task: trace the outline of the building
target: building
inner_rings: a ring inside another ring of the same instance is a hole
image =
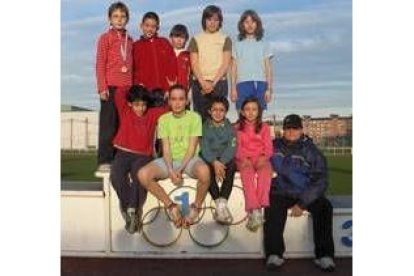
[[[352,116],[340,116],[336,114],[332,114],[328,117],[313,118],[307,115],[302,116],[303,121],[304,133],[313,139],[315,143],[321,146],[344,147],[352,147]],[[264,119],[271,127],[272,132],[272,136],[280,137],[282,133],[282,121],[276,120],[275,115]]]
[[[352,116],[344,116],[342,117],[336,114],[332,114],[328,117],[316,118],[312,118],[306,115],[303,118],[304,133],[309,136],[313,139],[315,143],[322,145],[331,146],[351,146],[352,142]]]

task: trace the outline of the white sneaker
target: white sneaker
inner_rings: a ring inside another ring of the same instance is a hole
[[[246,228],[252,232],[256,232],[260,227],[262,224],[262,222],[261,213],[256,210],[258,209],[256,209],[251,213],[249,215],[248,220],[246,226]]]
[[[270,270],[274,270],[280,267],[284,264],[284,259],[279,257],[278,255],[269,255],[267,259],[266,266],[267,269]]]
[[[319,259],[315,259],[314,262],[321,270],[325,271],[330,272],[334,271],[335,268],[335,264],[332,258],[330,257],[323,257]]]
[[[225,211],[225,206],[221,198],[219,198],[215,200],[215,205],[216,207],[214,215],[214,219],[219,223],[221,224],[225,224],[227,223]]]
[[[233,217],[227,205],[228,204],[226,204],[223,211],[224,211],[225,219],[227,223],[227,224],[231,224],[233,221]]]
[[[102,172],[102,173],[106,172],[110,172],[111,168],[111,164],[107,163],[103,163],[105,164],[100,164],[97,169],[98,172]]]

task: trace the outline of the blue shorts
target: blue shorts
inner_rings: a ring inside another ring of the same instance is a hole
[[[260,103],[263,110],[267,110],[267,105],[265,99],[265,93],[267,89],[267,82],[261,81],[245,81],[243,82],[237,83],[236,87],[238,94],[238,95],[236,103],[236,109],[239,111],[241,108],[242,104],[245,100],[246,98],[254,96],[258,99]]]
[[[200,162],[204,163],[204,162],[200,157],[196,156],[192,158],[191,158],[183,172],[192,178],[196,178],[194,173],[193,171],[195,167],[196,163]],[[167,166],[163,158],[157,158],[150,163],[153,164],[160,168],[162,171],[162,175],[159,177],[162,179],[167,179],[169,175]],[[177,169],[181,167],[181,161],[173,161],[173,169]]]

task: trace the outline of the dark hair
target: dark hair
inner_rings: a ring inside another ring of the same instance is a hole
[[[256,22],[257,27],[255,31],[255,36],[257,41],[259,41],[263,38],[264,32],[264,31],[261,19],[257,13],[253,10],[246,10],[242,14],[238,23],[238,27],[239,33],[238,38],[240,41],[246,38],[246,32],[243,25],[243,22],[250,16],[254,22]]]
[[[163,89],[159,88],[155,88],[148,94],[150,94],[149,96],[151,100],[151,101],[148,106],[151,107],[157,107],[164,106],[165,104],[164,94],[165,94]]]
[[[144,102],[148,105],[151,101],[147,90],[144,86],[140,85],[133,85],[129,90],[126,98],[127,100],[127,102],[131,103],[139,101],[143,101]]]
[[[157,13],[151,11],[146,13],[145,13],[142,19],[142,22],[143,24],[146,19],[152,19],[156,21],[157,25],[161,24],[160,23],[160,20],[158,15],[157,14]]]
[[[170,32],[170,37],[184,37],[186,41],[188,40],[189,36],[188,31],[185,25],[179,24],[177,24],[173,26]]]
[[[213,105],[213,104],[218,103],[219,103],[223,104],[226,110],[226,112],[228,111],[229,107],[229,103],[226,97],[222,96],[216,96],[212,98],[210,102],[209,109],[211,109]]]
[[[206,19],[208,19],[212,17],[213,15],[217,14],[219,18],[219,30],[222,26],[223,21],[223,17],[221,9],[217,6],[213,5],[209,5],[203,10],[202,19],[201,21],[203,30],[206,30]]]
[[[263,122],[262,121],[262,116],[263,110],[259,101],[256,97],[248,97],[243,101],[239,114],[239,118],[236,124],[238,129],[242,131],[243,131],[245,126],[245,122],[246,118],[243,116],[241,111],[242,111],[247,103],[251,103],[252,102],[257,104],[258,108],[258,115],[256,123],[255,132],[258,133],[259,133],[262,127]]]
[[[126,20],[127,24],[129,20],[129,12],[128,8],[124,3],[119,1],[119,2],[112,3],[108,9],[108,17],[110,18],[113,12],[118,9],[125,13],[126,14],[127,22]]]
[[[175,84],[171,86],[170,86],[168,90],[169,94],[171,94],[172,90],[179,89],[183,90],[185,93],[184,92],[186,99],[187,97],[187,90],[183,85],[179,84]]]

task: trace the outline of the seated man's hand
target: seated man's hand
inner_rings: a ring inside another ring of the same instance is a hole
[[[302,216],[304,210],[300,208],[296,203],[291,209],[291,216],[294,217],[298,217]]]

